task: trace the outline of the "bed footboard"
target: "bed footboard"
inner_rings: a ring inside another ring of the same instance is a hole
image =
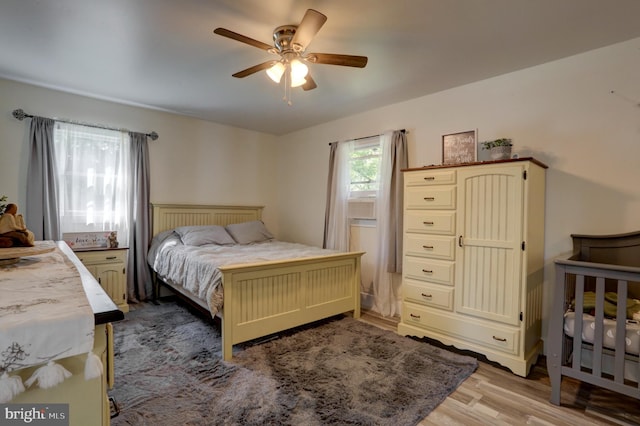
[[[637,348],[631,349],[628,344],[627,333],[627,298],[638,298],[640,293],[640,267],[620,265],[581,260],[591,251],[613,248],[628,255],[629,250],[637,250],[640,233],[615,236],[604,237],[573,236],[578,242],[576,253],[571,259],[555,261],[556,277],[553,297],[554,301],[549,324],[547,366],[552,390],[550,401],[560,406],[562,377],[567,376],[629,396],[640,399],[640,366]],[[583,314],[585,305],[593,312],[593,325],[588,338],[584,332]],[[573,327],[568,334],[565,325],[565,314],[569,309],[575,312]],[[614,293],[618,303],[613,307],[609,306],[605,316],[605,295],[610,299]],[[614,327],[605,332],[605,317],[615,314]],[[595,293],[595,308],[592,300],[587,301],[586,293],[592,298]],[[612,250],[605,250],[607,257],[611,256]],[[640,261],[636,255],[635,262]]]
[[[220,268],[223,275],[224,300],[222,318],[223,359],[228,360],[232,359],[232,345],[271,334],[339,314],[352,311],[355,318],[360,317],[360,263],[363,252],[353,252],[320,257],[306,258],[285,261],[263,262],[249,265],[225,266]]]

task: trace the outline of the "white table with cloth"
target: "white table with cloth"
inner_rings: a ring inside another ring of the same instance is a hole
[[[94,339],[104,343],[105,336],[96,336],[98,314],[95,300],[102,310],[117,312],[116,319],[122,319],[122,314],[72,252],[64,243],[49,241],[36,241],[36,249],[44,249],[45,253],[21,257],[13,263],[0,265],[0,403],[18,403],[29,400],[29,393],[39,402],[49,402],[46,389],[53,389],[49,393],[57,395],[55,402],[66,402],[64,394],[68,389],[62,382],[94,381],[102,376],[105,370],[101,356],[95,351]],[[100,332],[104,333],[105,327],[100,327]]]

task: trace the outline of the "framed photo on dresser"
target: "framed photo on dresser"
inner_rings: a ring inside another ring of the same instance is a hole
[[[477,158],[477,129],[468,131],[444,135],[442,137],[443,164],[459,164],[475,162]]]

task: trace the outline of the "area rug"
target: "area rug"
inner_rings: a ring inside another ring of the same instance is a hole
[[[221,340],[218,326],[172,301],[158,305],[138,303],[122,322],[114,323],[115,345],[115,386],[109,393],[119,406],[120,414],[111,421],[115,425],[416,425],[476,370],[477,362],[474,358],[453,353],[345,316],[341,316],[285,332],[266,340],[234,346],[234,360],[227,362],[220,359]]]

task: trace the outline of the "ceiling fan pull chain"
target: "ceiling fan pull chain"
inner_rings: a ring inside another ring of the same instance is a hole
[[[283,99],[288,105],[289,103],[290,90],[289,81],[289,73],[287,68],[285,71],[285,80],[284,84],[285,88],[285,95]]]
[[[292,106],[291,95],[291,89],[289,81],[290,77],[290,68],[287,64],[287,67],[284,74],[285,77],[284,82],[285,94],[283,98],[283,101],[287,103],[288,106]]]

